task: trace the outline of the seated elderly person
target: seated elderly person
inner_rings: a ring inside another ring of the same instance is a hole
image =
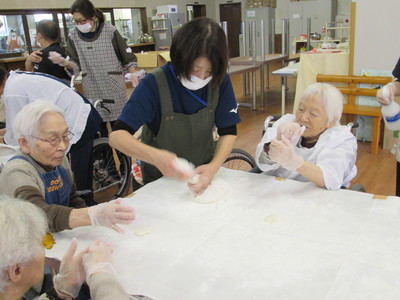
[[[335,191],[343,186],[348,187],[352,179],[356,176],[357,170],[355,165],[357,152],[357,141],[355,137],[347,127],[339,125],[343,108],[343,97],[340,91],[333,86],[325,83],[316,83],[309,86],[303,93],[295,115],[289,114],[283,116],[270,128],[266,132],[257,147],[256,156],[257,165],[265,174],[302,181],[309,181],[320,187]]]
[[[44,248],[50,249],[54,243],[52,236],[48,234],[48,226],[45,214],[36,206],[26,201],[2,196],[0,200],[0,234],[1,238],[0,247],[1,258],[0,263],[0,299],[15,300],[19,299],[33,286],[41,281],[43,274],[45,254]],[[69,299],[76,298],[83,282],[87,282],[91,291],[91,299],[99,300],[108,299],[129,299],[121,285],[117,282],[112,265],[112,246],[102,241],[97,241],[87,249],[75,255],[77,247],[77,240],[73,239],[70,246],[62,260],[59,273],[54,278],[54,287],[38,299]]]
[[[6,163],[0,175],[0,189],[3,194],[29,201],[43,209],[47,215],[51,232],[55,232],[80,226],[93,225],[100,225],[110,227],[118,231],[123,231],[116,223],[127,224],[134,220],[134,210],[129,207],[120,205],[120,199],[96,205],[88,208],[83,200],[77,195],[72,173],[65,152],[68,147],[70,136],[66,122],[60,109],[56,106],[46,101],[36,101],[25,106],[16,116],[13,128],[14,133],[18,140],[20,151]]]
[[[102,119],[97,111],[90,103],[88,99],[71,89],[69,85],[55,77],[47,74],[15,71],[8,72],[0,66],[0,95],[4,93],[4,101],[6,117],[6,129],[0,131],[0,142],[4,134],[4,142],[9,145],[18,146],[17,138],[13,133],[13,126],[16,114],[27,104],[40,100],[45,100],[60,107],[63,113],[70,130],[73,134],[69,144],[69,155],[72,169],[75,175],[75,180],[78,190],[91,190],[93,181],[92,159],[93,140],[95,139],[101,123]],[[92,199],[89,199],[87,203],[92,204]]]

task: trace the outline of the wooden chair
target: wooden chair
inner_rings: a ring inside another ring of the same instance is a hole
[[[356,86],[359,84],[369,84],[384,85],[392,81],[392,77],[364,76],[342,75],[333,75],[317,74],[317,82],[340,83],[348,83],[347,87],[336,86],[344,95],[348,95],[348,100],[346,104],[344,104],[343,113],[350,116],[350,122],[354,119],[355,115],[360,115],[371,116],[373,119],[373,125],[371,149],[371,154],[377,154],[379,145],[382,116],[380,106],[375,106],[359,105],[355,103],[355,96],[370,96],[375,97],[377,90],[370,88],[360,88]]]

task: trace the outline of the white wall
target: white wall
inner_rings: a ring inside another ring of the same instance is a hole
[[[354,74],[360,74],[361,69],[392,70],[400,57],[400,39],[396,28],[400,10],[400,1],[396,0],[364,0],[352,1],[356,3],[356,20],[355,41]]]

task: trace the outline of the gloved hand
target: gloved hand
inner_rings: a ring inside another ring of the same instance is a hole
[[[140,80],[145,77],[146,73],[144,69],[141,69],[141,70],[131,73],[131,78],[132,86],[135,87],[138,85]]]
[[[269,158],[273,161],[279,164],[283,167],[290,170],[295,170],[301,167],[304,163],[304,158],[299,155],[295,153],[295,147],[283,134],[281,140],[275,139],[271,141],[269,148],[270,148],[269,153]]]
[[[68,59],[63,57],[60,53],[54,51],[50,51],[49,54],[48,58],[54,63],[52,64],[57,64],[64,67],[68,64],[69,60]]]
[[[389,82],[391,83],[386,84],[382,89],[378,90],[376,97],[378,102],[382,104],[384,106],[391,104],[394,99],[394,98],[396,91],[396,87],[394,82]]]
[[[179,158],[177,157],[174,162],[173,164],[174,168],[183,173],[185,173],[186,177],[186,181],[187,181],[191,184],[195,184],[199,182],[199,175],[194,173],[194,165],[185,159],[183,158]]]
[[[87,249],[83,250],[83,251],[76,255],[75,254],[77,247],[77,239],[73,238],[70,245],[61,262],[60,268],[60,272],[54,276],[54,287],[56,291],[74,298],[78,296],[81,286],[85,280],[85,272],[83,268],[82,261],[83,256],[87,253]]]
[[[102,240],[98,240],[88,248],[88,252],[84,255],[82,260],[84,269],[86,274],[86,278],[89,278],[92,274],[102,272],[106,272],[116,274],[115,270],[112,264],[112,255],[113,249],[111,243],[107,243]]]
[[[283,135],[284,136],[293,144],[296,144],[298,141],[300,137],[304,132],[305,128],[305,126],[300,126],[300,124],[296,122],[285,122],[287,123],[280,124],[278,127],[277,135],[277,139],[281,141]]]
[[[124,232],[123,229],[116,225],[117,223],[122,224],[129,224],[135,219],[134,209],[130,207],[121,205],[121,198],[96,205],[88,208],[88,212],[92,225],[98,225],[112,228],[118,232]]]

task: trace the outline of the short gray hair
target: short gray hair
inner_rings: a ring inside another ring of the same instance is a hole
[[[340,120],[342,115],[343,107],[343,96],[341,92],[334,86],[330,84],[317,82],[310,85],[306,88],[300,98],[300,102],[313,96],[317,97],[321,100],[324,109],[327,114],[328,118],[328,125],[333,121],[335,125],[340,125]]]
[[[37,136],[39,132],[42,119],[45,114],[51,112],[57,113],[64,117],[61,109],[57,106],[48,101],[41,100],[37,100],[33,102],[24,106],[17,114],[12,125],[15,138],[18,140],[18,138],[23,137],[27,138],[31,144],[35,144],[35,140],[31,136]]]
[[[48,224],[46,216],[42,209],[27,201],[1,195],[0,198],[0,261],[0,293],[3,292],[5,287],[10,284],[7,274],[8,267],[20,263],[25,263],[29,262],[43,250],[42,241],[44,236],[48,231]]]

